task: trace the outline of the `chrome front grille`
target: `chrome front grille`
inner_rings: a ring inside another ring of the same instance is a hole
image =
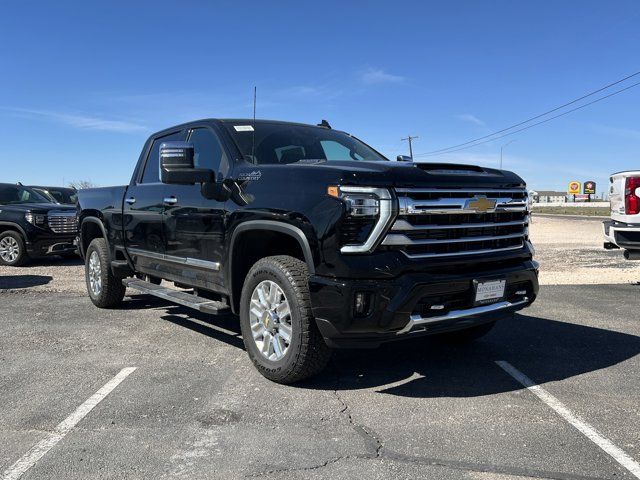
[[[70,212],[50,212],[47,219],[49,228],[55,233],[64,234],[72,234],[77,233],[78,228],[76,212],[72,211]]]
[[[409,188],[396,190],[399,203],[399,215],[382,242],[383,247],[400,250],[410,258],[422,258],[464,255],[476,255],[499,251],[515,250],[523,247],[528,233],[528,197],[525,189],[427,189]]]

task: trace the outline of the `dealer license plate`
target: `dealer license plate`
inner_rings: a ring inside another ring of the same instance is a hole
[[[475,303],[478,304],[489,303],[503,298],[505,292],[506,280],[493,280],[489,281],[476,281]]]

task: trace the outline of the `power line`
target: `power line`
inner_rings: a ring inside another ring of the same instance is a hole
[[[508,133],[469,145],[453,149],[447,149],[448,151],[439,153],[437,152],[432,152],[420,154],[415,155],[428,156],[441,155],[447,153],[451,153],[471,148],[480,145],[521,132],[563,116],[591,105],[623,92],[639,85],[640,85],[640,81],[636,83],[587,103],[566,111],[554,116]]]
[[[487,135],[473,139],[463,143],[425,153],[416,154],[416,156],[425,156],[435,154],[471,144],[488,138],[518,127],[554,112],[564,108],[612,87],[638,75],[640,75],[640,71],[634,73],[591,92],[564,104],[525,120]]]
[[[418,136],[414,136],[408,135],[408,137],[400,139],[402,140],[400,141],[408,141],[409,145],[410,158],[413,158],[412,144],[412,140],[417,139],[420,137]]]

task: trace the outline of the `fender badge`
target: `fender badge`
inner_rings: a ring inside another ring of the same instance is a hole
[[[260,179],[261,177],[261,171],[259,170],[253,170],[255,171],[247,172],[241,172],[238,176],[238,180],[243,181],[253,180],[256,181]]]

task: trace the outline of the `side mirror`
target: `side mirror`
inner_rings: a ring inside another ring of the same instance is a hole
[[[161,179],[162,183],[173,184],[186,184],[207,183],[215,180],[215,173],[210,169],[194,167],[194,146],[190,143],[179,141],[172,142],[165,142],[160,145],[160,163]]]
[[[413,158],[409,156],[403,155],[398,155],[397,157],[397,161],[400,162],[413,162]]]

